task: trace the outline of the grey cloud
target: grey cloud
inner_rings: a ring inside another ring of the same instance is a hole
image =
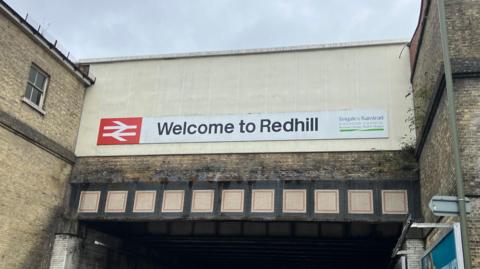
[[[9,4],[23,15],[27,12],[43,25],[48,25],[48,31],[55,37],[78,58],[104,57],[232,49],[340,42],[363,40],[373,40],[410,38],[417,24],[420,1],[412,0],[339,0],[335,1],[305,0],[182,0],[173,1],[159,0],[134,1],[116,0],[79,1],[67,0],[9,0]]]

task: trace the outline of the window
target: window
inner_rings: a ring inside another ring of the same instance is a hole
[[[42,109],[43,104],[48,81],[48,75],[42,71],[34,65],[32,65],[29,73],[26,90],[24,97],[29,104],[35,106],[40,109]]]

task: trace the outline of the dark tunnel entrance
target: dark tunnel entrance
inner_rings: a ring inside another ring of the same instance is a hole
[[[150,222],[98,222],[83,222],[84,247],[80,259],[80,268],[148,268],[207,269],[227,268],[231,269],[244,268],[248,269],[267,268],[285,269],[290,268],[358,268],[381,269],[388,268],[391,264],[390,256],[401,231],[402,224],[395,222],[390,223],[342,222],[295,222],[218,221],[172,221]]]

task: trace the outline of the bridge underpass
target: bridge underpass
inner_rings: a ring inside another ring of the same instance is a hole
[[[313,222],[291,221],[201,221],[183,220],[177,221],[135,222],[95,221],[83,222],[86,249],[81,255],[80,268],[94,266],[98,268],[207,268],[211,269],[222,268],[263,268],[370,268],[387,268],[390,264],[390,256],[401,231],[402,224],[398,222],[371,223],[367,222]]]

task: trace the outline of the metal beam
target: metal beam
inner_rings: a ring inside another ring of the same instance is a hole
[[[433,228],[451,228],[453,225],[449,223],[412,223],[410,227],[413,228],[420,228],[424,229]]]
[[[398,252],[402,246],[408,232],[408,231],[412,224],[412,219],[411,215],[409,215],[406,220],[403,226],[401,234],[392,252],[391,257],[391,258],[395,258],[393,257],[397,256]]]

